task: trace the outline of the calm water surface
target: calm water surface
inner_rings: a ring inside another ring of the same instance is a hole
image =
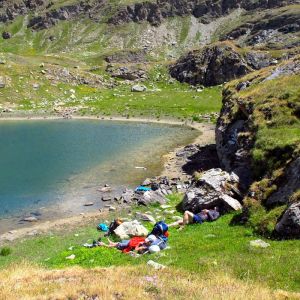
[[[52,206],[52,213],[63,214],[82,211],[84,203],[88,201],[96,202],[100,205],[100,195],[96,189],[107,183],[114,187],[134,186],[141,180],[149,176],[157,175],[162,168],[161,156],[177,146],[190,142],[195,137],[196,132],[184,127],[156,124],[86,120],[53,120],[49,121],[0,121],[0,218],[17,217],[30,214],[43,215],[48,208]],[[136,168],[141,166],[146,167],[147,171]]]

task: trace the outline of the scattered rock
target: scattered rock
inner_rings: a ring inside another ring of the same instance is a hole
[[[250,241],[250,246],[256,248],[266,248],[270,246],[270,244],[265,242],[262,240],[259,239],[257,240]]]
[[[66,259],[70,260],[74,260],[76,256],[74,254],[70,254],[72,255],[66,257]]]
[[[109,211],[116,211],[116,208],[112,206],[110,206],[109,209]]]
[[[148,89],[143,85],[134,85],[133,87],[132,85],[131,91],[134,92],[144,92]]]
[[[98,190],[100,192],[106,193],[107,192],[111,192],[112,191],[111,187],[107,186],[108,187],[104,187]]]
[[[103,202],[111,201],[113,199],[109,196],[102,196],[102,198],[101,198]]]
[[[85,203],[84,206],[93,206],[95,204],[92,202],[87,202],[89,203]]]
[[[153,261],[154,260],[149,260],[147,263],[147,265],[152,267],[157,270],[163,269],[167,267],[163,265]]]
[[[38,220],[36,217],[32,216],[28,217],[26,217],[21,220],[21,221],[30,222],[37,222]]]
[[[237,87],[236,85],[236,90],[239,91],[244,90],[252,84],[248,81],[244,81],[246,82],[242,82],[238,83]]]
[[[6,81],[5,77],[1,76],[0,77],[0,88],[5,88],[6,86]]]
[[[2,34],[3,39],[10,39],[12,37],[11,33],[4,31]]]
[[[157,223],[156,222],[155,218],[151,215],[147,214],[142,214],[140,217],[141,220],[144,221],[149,222],[153,224]]]

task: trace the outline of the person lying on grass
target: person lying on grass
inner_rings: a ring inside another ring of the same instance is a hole
[[[182,220],[180,220],[168,225],[170,227],[180,226],[179,229],[183,229],[185,225],[192,224],[201,224],[206,221],[214,221],[220,217],[220,215],[218,207],[213,208],[215,209],[205,209],[201,210],[198,214],[195,214],[189,211],[185,211]]]
[[[108,240],[109,244],[106,244],[102,241],[98,243],[98,246],[103,246],[109,248],[118,248],[116,249],[123,251],[121,252],[127,253],[132,251],[136,251],[138,253],[142,254],[147,252],[150,251],[151,253],[161,251],[160,244],[163,242],[155,236],[154,235],[150,235],[146,238],[142,237],[134,237],[129,240],[123,240],[119,242],[112,242],[109,238]]]

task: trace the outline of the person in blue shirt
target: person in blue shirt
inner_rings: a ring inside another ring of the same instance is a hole
[[[192,224],[202,224],[203,222],[210,221],[214,221],[220,217],[220,215],[218,207],[213,208],[215,209],[204,209],[199,212],[200,213],[195,214],[189,211],[185,211],[182,219],[173,223],[168,225],[169,227],[173,227],[180,226],[179,230],[180,229],[183,229],[185,225]]]

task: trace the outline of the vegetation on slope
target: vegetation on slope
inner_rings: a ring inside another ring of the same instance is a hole
[[[121,253],[115,249],[97,248],[87,249],[80,245],[86,242],[91,242],[92,238],[97,238],[96,223],[104,220],[93,221],[88,227],[72,228],[64,232],[54,232],[38,237],[17,242],[11,245],[12,253],[8,256],[0,257],[0,268],[6,268],[13,264],[20,263],[25,260],[49,268],[62,268],[74,266],[81,266],[87,268],[121,266],[127,266],[134,265],[137,272],[144,269],[144,265],[150,258],[165,265],[176,274],[188,272],[194,276],[202,278],[210,278],[210,275],[219,277],[225,274],[238,282],[242,279],[243,285],[247,282],[255,285],[260,282],[272,289],[281,289],[295,291],[299,291],[299,249],[299,241],[268,241],[271,246],[265,249],[251,248],[249,242],[258,238],[251,230],[241,226],[235,226],[229,225],[233,215],[227,215],[213,223],[205,223],[201,225],[190,225],[180,232],[171,227],[169,243],[170,248],[157,254],[143,256],[135,258]],[[132,215],[137,211],[150,211],[154,216],[162,213],[158,205],[146,208],[140,207],[132,208]],[[182,198],[180,195],[171,195],[169,201],[170,209],[175,209]],[[172,222],[172,217],[166,213],[165,217],[167,222]],[[75,260],[69,260],[65,258],[71,254],[75,254]],[[128,211],[119,213],[128,217]],[[150,229],[152,225],[148,223],[143,224]],[[184,281],[185,275],[177,277]],[[181,215],[180,211],[174,215]],[[88,272],[93,273],[94,269]]]
[[[277,203],[269,204],[268,200],[284,183],[289,181],[288,170],[292,163],[300,154],[300,120],[299,116],[300,94],[300,74],[293,71],[299,69],[299,56],[295,58],[276,67],[268,68],[250,74],[238,81],[233,81],[226,86],[225,101],[230,109],[230,113],[221,117],[225,123],[230,124],[233,120],[244,119],[248,120],[249,131],[240,134],[240,140],[247,140],[250,146],[252,163],[255,181],[250,188],[249,195],[244,202],[247,222],[259,232],[269,236],[273,234],[276,223],[290,202],[284,200],[297,190],[287,191],[281,196],[282,200]],[[237,87],[240,82],[247,82],[250,86],[237,92]]]

